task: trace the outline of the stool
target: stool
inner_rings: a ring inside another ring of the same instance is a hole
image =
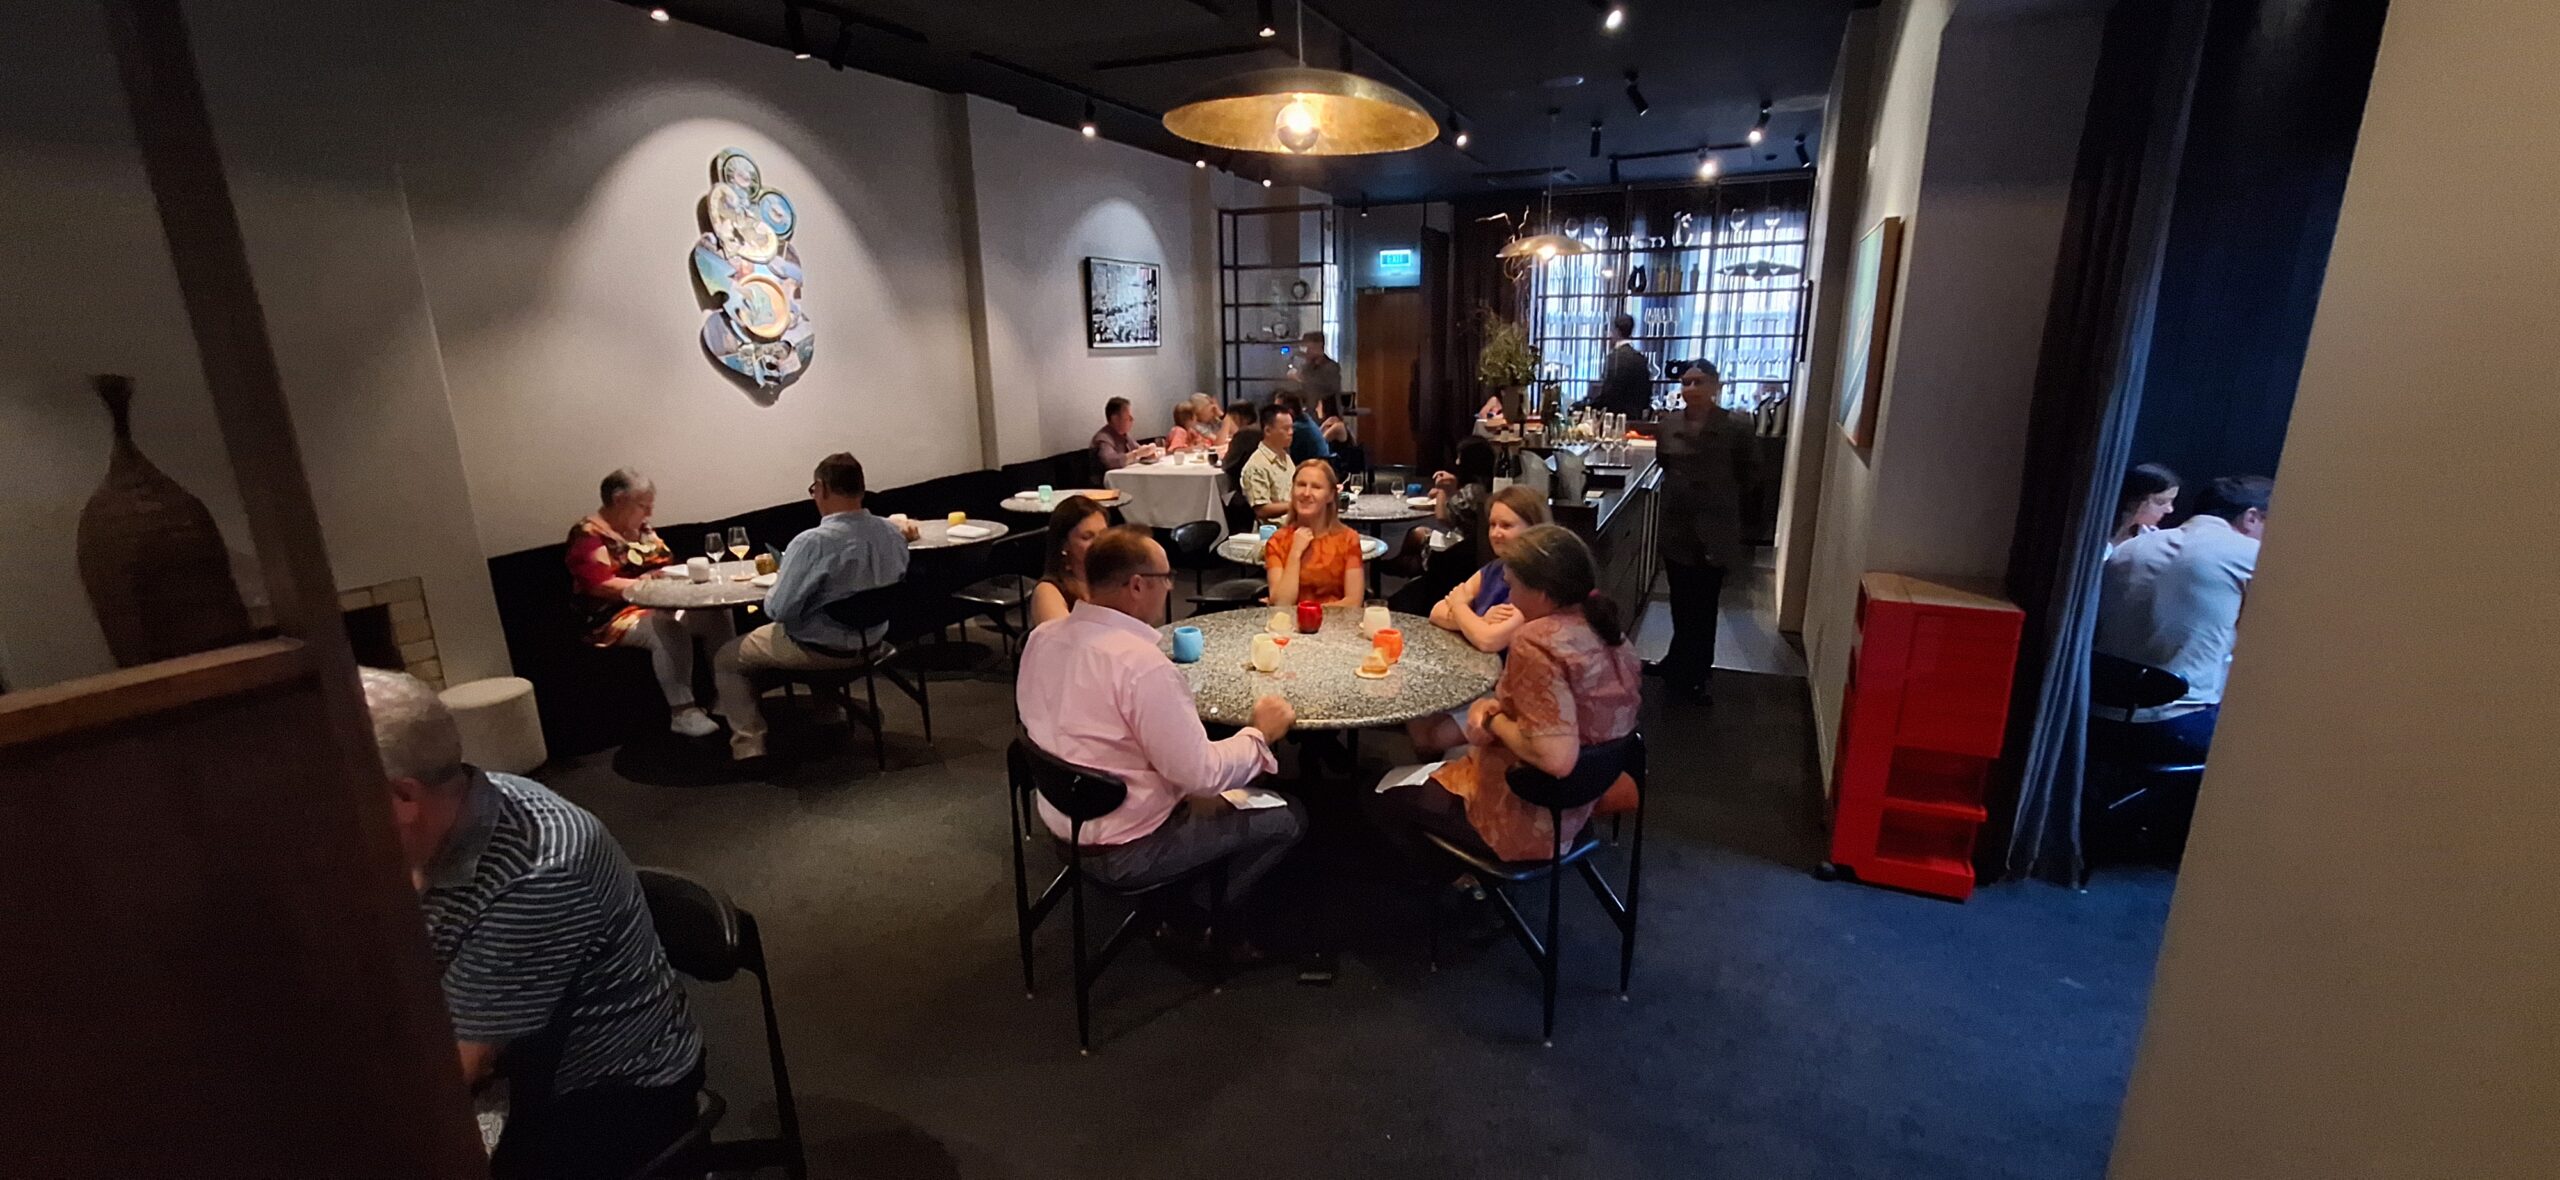
[[[444,690],[438,695],[455,719],[465,761],[483,769],[518,774],[529,772],[548,759],[532,682],[519,677],[500,677],[473,681]]]

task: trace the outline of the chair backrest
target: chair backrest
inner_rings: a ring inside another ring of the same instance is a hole
[[[1175,526],[1170,532],[1174,547],[1179,553],[1196,558],[1210,554],[1223,532],[1220,522],[1201,520],[1188,522]]]
[[[1505,780],[1515,795],[1537,806],[1566,810],[1597,802],[1622,773],[1632,777],[1641,789],[1646,778],[1645,749],[1640,729],[1618,739],[1581,747],[1574,769],[1561,779],[1524,763],[1513,767]]]
[[[741,929],[742,914],[724,893],[704,882],[671,870],[641,866],[636,870],[656,932],[672,966],[685,975],[707,982],[725,982],[747,963]]]
[[[1069,763],[1033,745],[1027,738],[1015,738],[1008,753],[1009,769],[1017,789],[1028,786],[1073,822],[1083,823],[1112,813],[1126,800],[1127,785],[1116,777]]]
[[[2091,704],[2101,708],[2129,711],[2156,707],[2176,701],[2187,693],[2189,686],[2184,678],[2168,670],[2103,653],[2092,652],[2091,657]]]
[[[891,621],[907,603],[911,593],[904,581],[860,592],[828,603],[821,609],[833,620],[856,631],[868,633],[872,628]]]
[[[1045,528],[1030,528],[1016,531],[991,543],[990,572],[997,574],[1013,574],[1036,579],[1042,574],[1045,560]]]

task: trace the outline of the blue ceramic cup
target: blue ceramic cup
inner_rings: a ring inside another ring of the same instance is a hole
[[[1257,532],[1258,537],[1266,542],[1276,534],[1277,526],[1269,523],[1264,523],[1258,527]]]
[[[1172,659],[1178,663],[1195,663],[1203,657],[1204,637],[1202,630],[1195,626],[1180,626],[1172,630]]]

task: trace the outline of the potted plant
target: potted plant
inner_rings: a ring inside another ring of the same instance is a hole
[[[1490,307],[1479,307],[1477,312],[1484,340],[1479,359],[1479,381],[1500,393],[1505,418],[1516,422],[1521,418],[1524,387],[1534,379],[1540,359],[1540,351],[1531,346],[1522,327],[1497,315]]]

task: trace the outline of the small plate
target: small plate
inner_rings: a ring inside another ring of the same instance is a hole
[[[757,575],[750,579],[750,584],[759,588],[770,588],[778,582],[778,573]]]

